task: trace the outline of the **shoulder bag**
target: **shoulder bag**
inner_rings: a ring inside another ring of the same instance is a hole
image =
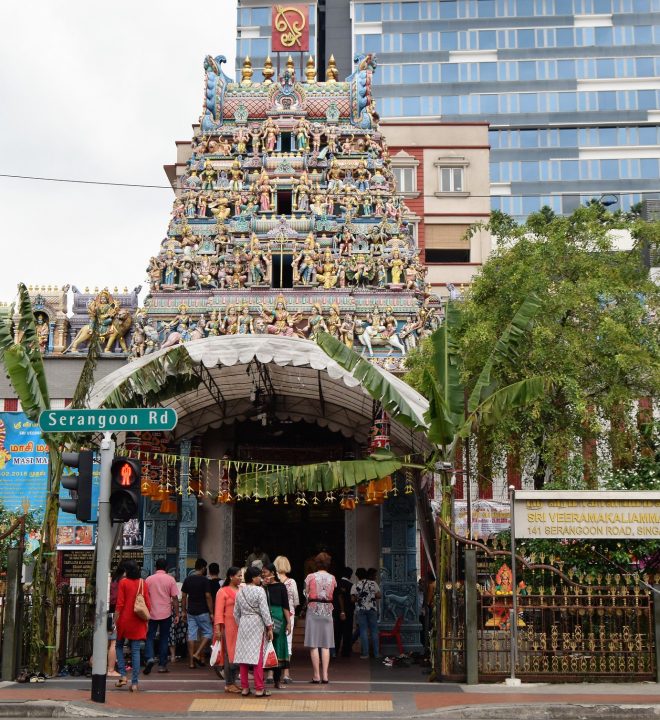
[[[143,593],[144,585],[144,581],[140,579],[133,609],[136,616],[142,620],[147,621],[150,619],[150,615]]]

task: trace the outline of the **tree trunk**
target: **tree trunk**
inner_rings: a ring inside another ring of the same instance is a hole
[[[56,633],[57,599],[57,550],[56,541],[59,506],[59,480],[62,471],[61,454],[58,449],[49,448],[49,490],[42,529],[41,543],[33,580],[33,611],[29,652],[30,669],[39,670],[48,675],[57,674]]]
[[[630,469],[634,464],[634,454],[635,444],[633,439],[626,405],[623,403],[617,403],[612,408],[610,412],[610,428],[609,437],[613,471],[614,470]]]
[[[492,441],[485,433],[479,432],[477,436],[477,470],[478,474],[477,479],[479,491],[479,498],[484,499],[492,499],[493,495],[493,483],[492,479],[493,471],[492,463],[493,451],[493,446]]]

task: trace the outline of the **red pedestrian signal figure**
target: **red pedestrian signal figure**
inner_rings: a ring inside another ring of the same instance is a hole
[[[110,503],[111,517],[112,521],[124,522],[131,519],[138,518],[140,497],[141,467],[140,461],[129,458],[116,458],[112,461],[111,472],[111,484]]]

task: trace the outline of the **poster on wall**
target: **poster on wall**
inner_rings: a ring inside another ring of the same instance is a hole
[[[10,512],[20,514],[29,510],[41,518],[44,512],[47,498],[49,461],[47,447],[38,424],[31,422],[23,412],[0,412],[0,503]],[[73,515],[60,510],[58,515],[57,544],[59,550],[71,547],[93,547],[96,540],[96,522],[87,524],[79,522]],[[124,523],[123,546],[128,547],[142,546],[142,518]],[[93,475],[92,496],[92,520],[95,521],[98,505],[100,466],[95,462]],[[66,468],[65,473],[72,473],[76,471]]]
[[[510,504],[506,502],[498,502],[490,500],[476,500],[471,503],[472,538],[476,540],[487,540],[492,536],[510,528]],[[467,500],[454,500],[454,521],[456,533],[462,537],[468,537],[467,518]]]

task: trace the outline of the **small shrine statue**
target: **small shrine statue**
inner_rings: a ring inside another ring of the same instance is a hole
[[[87,343],[93,338],[95,328],[98,334],[98,339],[102,346],[106,343],[113,328],[113,320],[117,316],[121,306],[114,299],[106,288],[88,303],[88,312],[90,319],[89,323],[81,328],[71,344],[64,352],[77,352],[80,344]],[[129,320],[133,321],[129,314]]]
[[[253,324],[252,319],[249,312],[249,306],[246,304],[242,304],[241,311],[238,320],[238,327],[237,334],[242,335],[253,334]]]
[[[295,332],[294,324],[301,319],[301,313],[291,313],[287,311],[284,297],[281,295],[277,298],[274,310],[269,310],[261,306],[261,318],[266,322],[266,330],[268,334],[282,335],[288,337],[294,336]]]
[[[324,253],[323,260],[321,264],[321,272],[317,273],[316,278],[322,285],[323,289],[330,289],[334,287],[337,281],[337,264],[333,259],[331,250],[327,249]]]
[[[206,325],[207,333],[209,337],[214,337],[224,333],[224,327],[219,319],[218,311],[214,309],[211,313],[209,320]]]
[[[395,248],[392,252],[391,258],[388,264],[391,271],[391,284],[395,286],[401,285],[403,271],[405,267],[405,261],[401,258],[399,248]]]
[[[272,209],[272,195],[273,189],[268,174],[264,169],[261,173],[257,181],[257,188],[259,195],[259,207],[262,212],[270,212]]]
[[[241,191],[243,188],[243,182],[244,174],[241,169],[241,165],[239,159],[235,159],[232,164],[230,172],[230,189],[233,191]]]
[[[492,617],[487,620],[485,624],[486,628],[508,629],[510,626],[510,617],[511,599],[513,594],[512,577],[512,572],[510,568],[505,562],[499,569],[496,575],[494,584],[491,578],[485,593],[493,597],[493,603],[488,609]],[[527,595],[525,583],[521,581],[518,586],[518,595]],[[519,617],[516,622],[520,628],[525,626],[524,621]]]
[[[328,333],[334,337],[340,340],[340,330],[342,323],[339,310],[339,307],[336,302],[331,305],[326,323]]]
[[[42,354],[46,352],[48,348],[48,343],[50,332],[47,315],[46,317],[44,313],[35,313],[36,325],[36,332],[39,349]]]
[[[348,312],[345,315],[340,328],[340,339],[349,349],[353,348],[355,336],[356,324],[352,313]]]
[[[304,117],[299,119],[294,127],[294,131],[296,142],[296,149],[303,152],[309,151],[309,136],[310,126],[308,121]]]
[[[312,307],[311,314],[307,321],[307,325],[302,328],[302,333],[310,340],[316,341],[321,331],[327,332],[328,330],[326,323],[322,316],[321,308],[320,304],[316,303]]]
[[[269,116],[263,124],[262,129],[262,133],[264,145],[267,152],[270,153],[274,152],[277,145],[278,139],[280,132],[279,128],[270,116]]]

